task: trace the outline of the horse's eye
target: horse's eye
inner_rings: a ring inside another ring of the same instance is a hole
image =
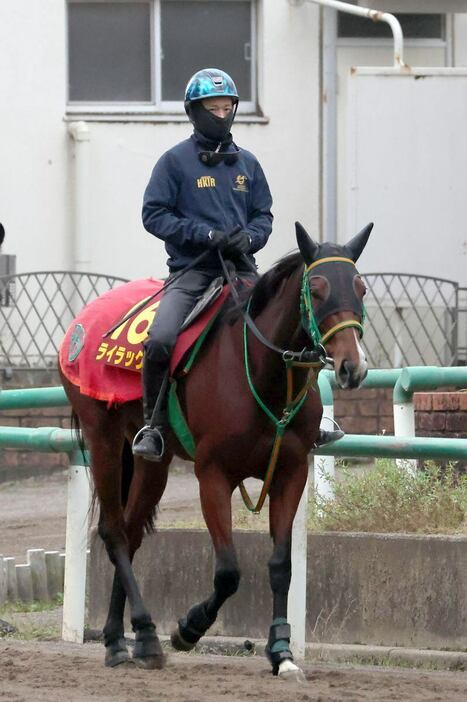
[[[322,276],[314,276],[310,282],[310,289],[311,295],[314,300],[325,301],[328,297],[330,293],[330,286],[328,280]]]
[[[311,295],[313,298],[314,299],[320,299],[320,292],[318,288],[314,287],[313,287],[310,289]]]
[[[359,295],[363,298],[366,294],[367,290],[366,286],[364,282],[360,276],[355,276],[354,279],[354,289],[357,295]]]

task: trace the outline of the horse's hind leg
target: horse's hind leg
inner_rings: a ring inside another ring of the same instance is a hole
[[[203,470],[198,476],[200,487],[200,497],[203,514],[212,539],[216,557],[214,584],[214,590],[209,598],[191,608],[185,617],[179,620],[178,627],[171,636],[172,645],[179,650],[191,650],[214,622],[220,608],[227,598],[237,591],[240,578],[240,573],[232,538],[231,511],[231,503],[232,487],[227,479],[219,469]]]
[[[126,647],[123,637],[123,619],[124,593],[128,599],[133,627],[140,632],[140,637],[145,636],[148,642],[146,650],[152,645],[154,655],[151,662],[153,668],[160,664],[159,652],[160,646],[151,617],[143,602],[132,568],[130,549],[124,517],[121,494],[122,452],[124,440],[123,419],[116,411],[108,411],[100,403],[86,421],[85,411],[81,412],[80,418],[84,436],[91,455],[91,463],[94,481],[100,505],[99,533],[104,542],[109,557],[115,568],[115,574],[108,619],[104,632],[104,641],[106,648],[106,665],[114,666],[126,660]]]
[[[134,472],[131,484],[125,511],[126,528],[129,546],[130,560],[132,560],[135,553],[140,546],[143,538],[145,527],[151,529],[153,521],[155,509],[160,501],[166,486],[171,455],[167,453],[164,457],[164,460],[155,466],[141,458],[135,458]],[[133,659],[139,667],[152,668],[162,668],[165,659],[153,624],[148,627],[144,613],[132,612],[131,620],[136,640],[133,655]]]
[[[273,553],[268,563],[271,589],[273,594],[273,621],[270,629],[266,653],[271,663],[273,674],[299,681],[304,679],[303,673],[293,662],[293,656],[289,646],[290,640],[290,626],[287,620],[287,611],[288,595],[291,577],[291,542],[293,521],[306,481],[308,467],[306,462],[293,470],[290,465],[287,471],[278,469],[270,491],[270,529],[274,544]]]

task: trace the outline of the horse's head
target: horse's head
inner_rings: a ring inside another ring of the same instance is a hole
[[[305,293],[309,285],[309,297],[313,311],[311,323],[316,325],[321,336],[321,343],[325,348],[327,353],[334,361],[336,380],[341,388],[354,388],[361,384],[367,373],[367,362],[359,341],[363,333],[364,306],[363,301],[366,289],[355,265],[368,240],[373,224],[369,224],[356,236],[344,246],[328,243],[318,244],[314,242],[302,226],[296,222],[296,233],[298,246],[306,265]]]

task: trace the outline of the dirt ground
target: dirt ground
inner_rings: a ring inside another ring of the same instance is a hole
[[[25,562],[27,548],[36,548],[64,551],[65,543],[67,492],[67,471],[50,476],[31,478],[22,481],[0,484],[0,554],[16,558],[18,563]],[[179,471],[175,471],[170,474],[168,484],[159,510],[158,523],[161,526],[189,519],[202,520],[198,497],[198,484],[193,474]]]
[[[103,702],[132,702],[137,698],[157,702],[167,700],[178,702],[245,702],[251,699],[273,702],[297,701],[330,702],[390,701],[431,702],[464,702],[467,698],[467,673],[421,672],[416,670],[339,665],[304,664],[306,682],[301,684],[281,681],[271,676],[269,665],[263,655],[250,657],[169,653],[166,668],[162,671],[144,671],[131,664],[118,669],[106,669],[103,665],[103,648],[101,644],[89,643],[81,646],[62,642],[58,638],[60,610],[31,614],[1,615],[17,625],[23,638],[0,638],[0,702],[47,701],[87,702],[94,699]],[[17,557],[17,563],[25,560],[27,548],[64,549],[67,477],[66,472],[53,476],[0,485],[0,554]],[[176,472],[171,474],[159,515],[159,525],[192,519],[201,520],[196,480],[192,474]],[[33,626],[40,627],[44,637],[44,627],[51,626],[51,640],[34,640]]]
[[[76,645],[59,642],[26,642],[14,640],[0,640],[0,700],[11,702],[35,701],[59,702],[87,702],[94,699],[103,702],[133,702],[138,699],[156,702],[167,700],[174,702],[245,702],[249,700],[267,700],[271,702],[358,702],[363,701],[464,702],[467,697],[467,681],[464,673],[427,672],[347,666],[304,665],[306,682],[301,683],[281,681],[271,676],[266,660],[261,657],[248,658],[205,655],[170,654],[165,669],[161,671],[144,671],[132,665],[115,669],[106,669],[102,663],[102,647],[97,644]]]

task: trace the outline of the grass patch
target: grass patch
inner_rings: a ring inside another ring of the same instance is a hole
[[[59,594],[50,601],[44,601],[22,602],[23,601],[9,602],[5,603],[0,609],[0,618],[4,615],[19,613],[33,613],[53,610],[63,605],[63,595]]]
[[[35,640],[53,640],[61,638],[61,631],[60,627],[54,626],[36,626],[32,625],[30,626],[23,626],[13,633],[2,637],[5,639],[11,638],[17,640],[22,640],[26,641]]]
[[[339,480],[327,477],[335,495],[331,500],[314,495],[309,504],[309,528],[314,531],[359,531],[363,532],[453,534],[467,533],[467,475],[457,475],[452,466],[442,469],[430,462],[423,470],[413,472],[397,466],[396,462],[387,459],[376,461],[374,469],[362,475],[355,475],[353,471],[345,467],[341,469]]]

